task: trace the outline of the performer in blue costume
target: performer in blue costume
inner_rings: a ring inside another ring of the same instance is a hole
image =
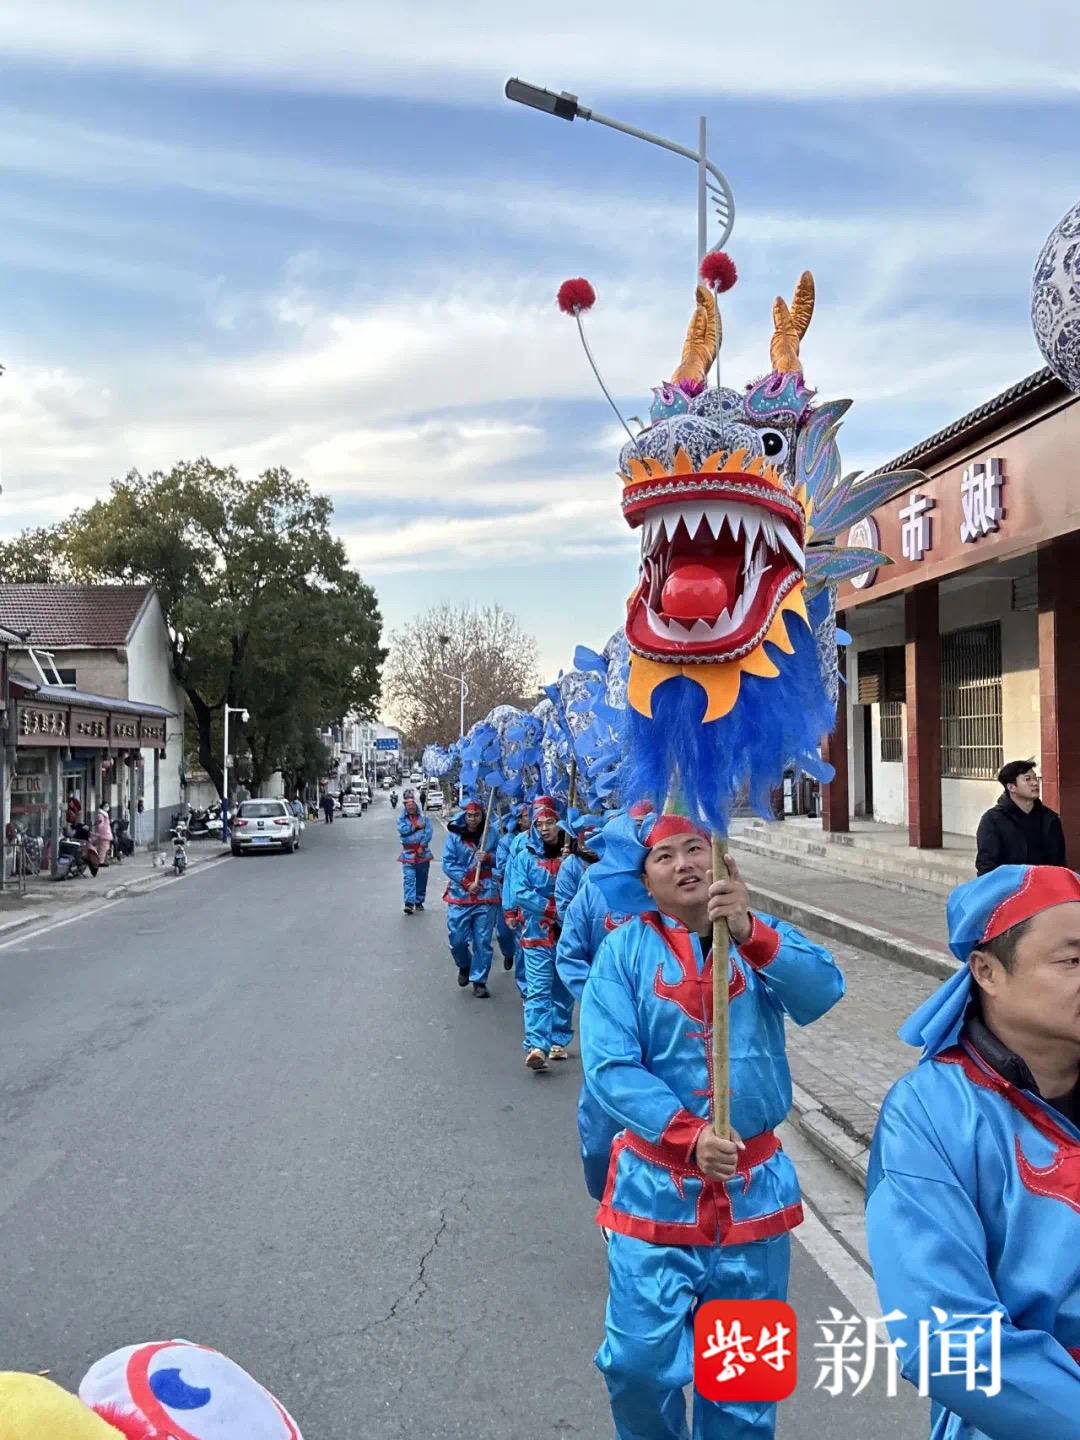
[[[520,918],[504,904],[506,874],[511,850],[517,838],[528,831],[530,822],[528,804],[514,804],[501,819],[496,850],[495,877],[500,893],[500,902],[497,912],[496,932],[498,944],[503,957],[504,971],[514,970],[519,992],[524,1000],[526,987],[525,980],[524,958],[519,941]]]
[[[525,957],[526,987],[524,1010],[524,1046],[526,1067],[535,1071],[546,1071],[548,1060],[565,1061],[572,1036],[573,998],[559,979],[554,965],[558,926],[554,895],[567,837],[560,824],[555,803],[549,796],[540,796],[532,803],[532,828],[512,852],[508,866],[504,900],[508,908],[522,912],[521,945]]]
[[[1074,1440],[1080,1432],[1080,877],[1059,867],[1003,866],[957,888],[948,899],[950,946],[962,966],[902,1027],[900,1037],[923,1050],[919,1065],[894,1085],[882,1106],[870,1160],[865,1227],[883,1311],[903,1314],[889,1323],[905,1377],[931,1395],[931,1440]],[[969,1377],[957,1359],[970,1343],[977,1372]]]
[[[556,952],[556,971],[575,1001],[579,1003],[593,961],[606,936],[631,918],[630,914],[611,914],[601,890],[590,882],[591,862],[586,863],[579,850],[578,854],[567,858],[560,869],[556,887],[556,907],[561,926]],[[603,1108],[589,1090],[587,1081],[583,1078],[577,1106],[577,1120],[582,1163],[588,1194],[599,1203],[603,1196],[612,1142],[621,1127]],[[577,874],[580,878],[574,894],[567,900],[570,883],[563,883],[568,867],[574,859],[578,861]],[[603,829],[588,836],[591,854],[597,853],[603,849]]]
[[[402,846],[399,858],[402,868],[404,899],[404,915],[411,915],[416,911],[423,912],[430,866],[433,857],[430,849],[433,833],[431,820],[422,814],[410,792],[404,802],[403,813],[397,818],[397,828]]]
[[[587,883],[601,887],[612,911],[642,911],[606,939],[592,967],[582,1000],[582,1054],[589,1089],[623,1129],[613,1144],[607,1185],[596,1219],[610,1231],[606,1334],[596,1359],[608,1386],[618,1440],[687,1440],[684,1388],[693,1378],[693,1319],[699,1304],[710,1299],[785,1299],[787,1291],[791,1230],[803,1220],[797,1176],[774,1131],[791,1107],[791,1084],[785,1050],[784,1015],[803,1025],[823,1015],[843,994],[843,979],[829,954],[790,926],[750,912],[748,892],[730,859],[728,878],[712,881],[710,838],[684,817],[651,815],[640,821],[624,816],[606,828],[604,854]],[[710,1123],[711,982],[711,924],[721,918],[729,927],[730,1060],[733,1136],[720,1139]],[[694,1393],[694,1440],[753,1440],[774,1434],[774,1405],[711,1402]]]
[[[596,862],[599,853],[591,847],[591,840],[599,831],[599,822],[596,816],[587,813],[577,814],[571,813],[567,819],[567,827],[572,837],[569,847],[564,855],[556,881],[555,902],[557,921],[562,925],[565,911],[581,886],[589,865]]]
[[[449,881],[443,897],[448,906],[448,934],[450,950],[458,971],[458,985],[464,989],[471,981],[476,998],[490,998],[490,993],[486,984],[493,959],[492,942],[499,892],[494,876],[495,826],[485,832],[485,810],[477,800],[470,800],[448,826],[448,837],[443,851],[442,868]]]

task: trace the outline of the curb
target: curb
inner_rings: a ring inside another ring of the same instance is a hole
[[[789,1117],[804,1136],[822,1154],[841,1169],[864,1190],[867,1182],[869,1150],[869,1141],[866,1137],[854,1136],[837,1122],[828,1110],[808,1092],[793,1083],[792,1109]]]
[[[6,939],[11,935],[21,929],[49,918],[45,912],[32,912],[0,923],[0,940]]]
[[[752,906],[825,937],[840,941],[911,969],[942,979],[952,978],[959,965],[946,951],[930,948],[857,920],[825,910],[810,904],[748,882],[748,887]]]
[[[143,875],[128,881],[121,882],[107,890],[104,895],[105,900],[113,900],[128,894],[136,894],[148,892],[164,881],[175,878],[170,864],[164,864],[156,868],[148,875]],[[198,856],[193,862],[189,857],[189,870],[209,861],[227,857],[231,858],[231,851],[227,848],[219,848],[215,853]]]

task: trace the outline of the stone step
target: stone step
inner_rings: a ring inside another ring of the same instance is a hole
[[[862,875],[870,882],[907,894],[928,894],[941,899],[957,885],[973,877],[974,867],[966,857],[915,857],[906,848],[878,846],[847,836],[832,837],[823,832],[814,837],[784,830],[782,821],[774,827],[762,822],[732,826],[731,844],[752,853],[839,875]]]

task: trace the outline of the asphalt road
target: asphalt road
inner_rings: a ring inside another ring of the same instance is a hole
[[[581,1069],[576,1058],[544,1077],[527,1074],[521,1062],[519,1001],[510,976],[495,968],[490,1002],[456,988],[435,867],[425,915],[404,918],[390,809],[382,795],[365,817],[308,828],[301,853],[223,860],[89,917],[0,945],[0,1368],[44,1370],[72,1389],[92,1360],[123,1344],[179,1336],[221,1348],[279,1394],[311,1440],[400,1440],[418,1437],[532,1440],[611,1434],[604,1389],[591,1361],[602,1331],[605,1250],[580,1179],[573,1114]],[[925,1405],[908,1390],[888,1401],[879,1377],[857,1398],[816,1391],[815,1320],[873,1300],[859,1257],[859,1196],[833,1169],[798,1152],[811,1215],[794,1250],[792,1300],[800,1317],[800,1389],[782,1408],[778,1434],[790,1440],[915,1440],[927,1433]]]

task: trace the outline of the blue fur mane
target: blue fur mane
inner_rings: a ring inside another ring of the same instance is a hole
[[[630,707],[625,711],[624,757],[616,780],[625,805],[648,799],[658,811],[664,806],[672,776],[676,776],[686,812],[714,829],[726,832],[731,809],[745,793],[757,812],[771,818],[770,795],[792,765],[824,782],[832,778],[832,768],[819,757],[819,743],[835,724],[835,706],[825,690],[815,637],[805,622],[790,614],[785,619],[794,650],[790,656],[770,645],[766,651],[781,671],[776,678],[742,675],[737,705],[722,719],[702,724],[707,697],[699,684],[680,675],[662,683],[653,691],[651,721]]]

